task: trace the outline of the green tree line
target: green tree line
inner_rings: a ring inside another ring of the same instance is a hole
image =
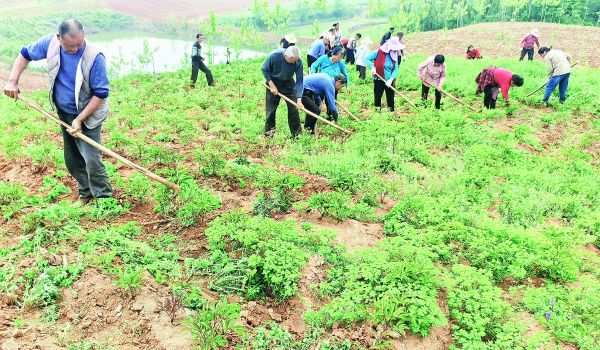
[[[284,5],[278,2],[272,5],[266,0],[254,0],[247,18],[248,22],[258,29],[270,31],[295,26],[307,25],[317,21],[332,19],[341,20],[358,16],[381,19],[388,18],[390,23],[408,32],[437,30],[445,28],[450,29],[481,22],[515,21],[544,22],[598,26],[600,22],[600,0],[401,0],[390,1],[378,0],[300,0],[291,5]]]

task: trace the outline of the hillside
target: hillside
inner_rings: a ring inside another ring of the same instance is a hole
[[[108,6],[111,10],[129,15],[145,18],[149,18],[163,21],[169,19],[170,16],[174,16],[178,19],[200,19],[207,18],[212,9],[218,14],[232,13],[237,12],[245,12],[252,4],[254,0],[238,0],[234,1],[212,0],[197,1],[191,0],[173,1],[151,0],[132,1],[112,0],[99,0]],[[279,0],[281,3],[292,2],[296,0]],[[270,3],[276,2],[274,0]]]
[[[572,53],[574,59],[584,65],[595,67],[600,67],[600,62],[597,58],[600,41],[600,28],[546,23],[520,23],[485,23],[467,26],[462,28],[445,31],[441,30],[432,32],[412,33],[407,35],[406,40],[409,54],[413,53],[431,55],[439,53],[456,56],[464,56],[467,46],[471,44],[481,49],[482,56],[490,58],[511,57],[519,58],[521,38],[533,29],[538,28],[541,34],[540,41],[541,46],[550,46]]]

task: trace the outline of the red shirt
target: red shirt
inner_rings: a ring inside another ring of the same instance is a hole
[[[482,58],[478,50],[479,49],[473,49],[472,51],[466,54],[466,59],[478,59]]]
[[[498,67],[494,72],[494,81],[500,88],[502,92],[502,97],[506,100],[508,100],[509,96],[508,92],[511,85],[511,81],[513,74],[513,72],[503,68]]]

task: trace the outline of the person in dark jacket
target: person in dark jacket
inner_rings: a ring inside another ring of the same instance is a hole
[[[380,45],[382,45],[391,38],[392,35],[395,29],[394,27],[390,27],[389,31],[383,35],[383,36],[380,42]]]
[[[196,36],[196,42],[193,44],[192,49],[191,61],[192,61],[191,87],[194,88],[197,80],[198,74],[198,69],[205,73],[209,87],[214,85],[214,80],[211,72],[204,63],[204,59],[201,55],[201,51],[202,47],[201,44],[204,40],[204,37],[202,33],[198,33]]]
[[[264,132],[265,136],[270,136],[274,133],[276,124],[276,111],[281,98],[279,94],[283,95],[295,102],[302,108],[303,82],[303,64],[300,58],[300,49],[296,46],[291,46],[284,50],[279,50],[272,52],[263,64],[261,69],[267,85],[269,87],[266,92],[266,119]],[[301,126],[298,109],[292,104],[287,101],[288,117],[288,123],[293,138],[301,134]],[[295,75],[296,80],[292,79]]]

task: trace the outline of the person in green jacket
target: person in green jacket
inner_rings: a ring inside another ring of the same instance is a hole
[[[340,75],[345,76],[347,83],[346,88],[349,92],[350,78],[345,65],[344,58],[345,54],[343,48],[339,47],[335,47],[329,51],[327,55],[323,55],[312,64],[310,70],[311,74],[319,72],[325,73],[331,77],[334,78]]]

